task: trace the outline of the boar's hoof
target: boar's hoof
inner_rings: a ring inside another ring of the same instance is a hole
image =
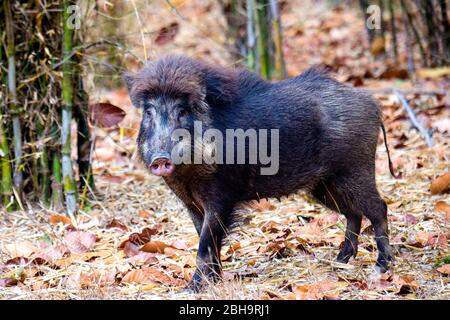
[[[391,255],[387,255],[379,254],[376,264],[376,270],[380,273],[384,273],[388,271],[392,265],[394,260],[392,256]]]
[[[208,282],[206,279],[197,273],[195,273],[192,279],[185,289],[184,288],[183,292],[194,293],[198,293],[202,291],[206,286],[206,285]]]
[[[204,283],[192,280],[182,291],[184,293],[188,293],[192,294],[193,293],[197,293],[201,292],[204,288],[205,287]]]
[[[351,246],[344,246],[337,256],[337,262],[347,264],[351,257],[356,257],[357,251],[354,247],[350,245]]]
[[[198,271],[194,273],[194,274],[191,281],[183,291],[184,292],[194,293],[198,293],[202,291],[210,284],[214,284],[218,282],[221,278],[219,274],[219,273],[210,272],[206,273],[202,273]]]

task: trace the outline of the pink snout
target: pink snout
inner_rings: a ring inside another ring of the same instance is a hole
[[[157,176],[170,176],[173,172],[175,170],[175,166],[172,161],[166,158],[158,158],[154,160],[153,161],[149,166],[152,173]]]

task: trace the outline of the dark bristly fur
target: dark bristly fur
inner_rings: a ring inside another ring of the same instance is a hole
[[[378,104],[369,94],[335,81],[323,70],[311,69],[296,77],[274,83],[265,82],[257,75],[246,70],[233,70],[212,66],[196,60],[180,56],[169,56],[153,62],[149,62],[136,74],[125,75],[133,105],[143,107],[145,111],[138,140],[139,149],[143,160],[149,165],[153,154],[162,151],[170,153],[173,143],[168,138],[175,128],[186,128],[192,132],[194,119],[203,121],[204,129],[215,128],[225,133],[225,129],[279,129],[279,171],[274,176],[260,175],[261,165],[240,165],[220,164],[209,166],[205,164],[177,166],[173,174],[164,178],[168,185],[186,206],[200,236],[197,266],[190,288],[198,290],[206,279],[217,280],[221,275],[220,248],[233,216],[233,210],[239,202],[268,197],[279,197],[304,189],[329,208],[345,215],[347,219],[346,240],[337,260],[344,263],[357,253],[357,241],[363,215],[372,222],[379,251],[377,266],[383,271],[387,270],[392,257],[388,236],[387,209],[377,190],[375,182],[375,155],[379,130],[382,125],[381,114]],[[150,99],[154,105],[147,105]]]

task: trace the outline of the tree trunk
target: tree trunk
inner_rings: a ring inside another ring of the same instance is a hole
[[[397,30],[395,21],[395,17],[394,0],[389,0],[388,3],[390,15],[390,26],[392,37],[392,48],[395,61],[397,61],[398,57],[398,51],[397,34]]]
[[[441,21],[443,32],[443,34],[441,38],[442,40],[442,46],[445,53],[445,57],[446,61],[444,64],[449,64],[450,62],[450,27],[448,15],[447,10],[447,5],[446,0],[440,0],[439,2],[441,14]]]
[[[422,0],[420,1],[422,8],[421,7],[424,21],[426,25],[427,32],[428,54],[430,65],[432,67],[436,67],[440,65],[441,61],[441,57],[439,51],[439,46],[437,38],[437,34],[438,30],[436,28],[435,22],[434,20],[435,16],[435,12],[432,0]]]
[[[411,14],[408,9],[407,4],[406,6],[405,0],[400,0],[400,3],[404,14],[406,18],[407,24],[405,24],[406,28],[410,28],[416,40],[417,45],[419,46],[419,50],[423,61],[423,65],[426,67],[429,66],[429,65],[425,49],[422,43],[421,37],[415,25],[415,23]]]

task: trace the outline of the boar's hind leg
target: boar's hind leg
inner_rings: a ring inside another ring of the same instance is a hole
[[[200,236],[199,245],[196,262],[197,262],[197,267],[190,284],[188,285],[187,289],[197,292],[206,284],[210,282],[214,283],[221,278],[222,268],[220,257],[220,252],[222,244],[222,241],[227,232],[228,222],[228,218],[231,214],[232,208],[220,208],[220,210],[213,208],[205,210],[204,222],[201,229]]]
[[[345,193],[338,189],[334,183],[330,183],[320,182],[312,192],[313,196],[323,204],[332,210],[344,214],[347,220],[347,226],[345,235],[345,239],[343,247],[339,253],[337,259],[338,262],[347,263],[352,256],[355,257],[357,253],[358,239],[361,227],[362,216],[360,212],[354,211],[351,206],[347,205]]]
[[[374,230],[376,243],[378,248],[379,254],[376,265],[379,269],[380,272],[386,272],[389,268],[389,266],[393,259],[391,248],[389,243],[389,239],[387,213],[387,206],[381,198],[378,193],[376,189],[370,193],[372,194],[368,194],[368,199],[366,199],[367,209],[364,213],[366,217],[370,220]]]
[[[336,211],[336,204],[340,210],[348,219],[345,244],[338,257],[338,261],[347,262],[350,254],[356,254],[357,236],[359,234],[361,223],[361,214],[364,214],[370,221],[373,227],[379,254],[377,261],[377,266],[382,273],[389,269],[389,265],[393,260],[388,235],[387,206],[380,196],[377,190],[374,177],[363,172],[359,174],[355,172],[352,177],[338,177],[334,179],[333,183],[326,183],[326,189],[321,192],[325,194],[325,204]]]

